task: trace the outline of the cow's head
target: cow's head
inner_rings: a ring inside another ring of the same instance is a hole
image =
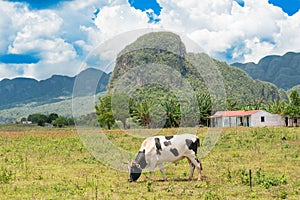
[[[139,164],[134,161],[130,162],[129,161],[128,167],[130,176],[129,181],[132,182],[136,181],[140,176],[142,172],[142,169]]]

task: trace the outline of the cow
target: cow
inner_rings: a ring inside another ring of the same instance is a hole
[[[134,161],[130,162],[128,166],[130,176],[129,181],[134,183],[141,176],[142,170],[149,166],[150,170],[150,176],[147,178],[151,179],[152,174],[157,165],[158,166],[165,182],[167,179],[166,175],[165,175],[163,163],[167,162],[171,162],[176,163],[184,158],[187,158],[190,165],[190,173],[189,180],[192,180],[195,168],[196,167],[198,171],[198,180],[201,180],[201,175],[202,165],[200,161],[196,157],[197,153],[197,149],[200,145],[199,139],[197,136],[190,134],[180,134],[182,135],[166,136],[155,136],[146,138],[143,142],[139,151]]]

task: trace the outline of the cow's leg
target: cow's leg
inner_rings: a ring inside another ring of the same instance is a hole
[[[189,158],[188,157],[188,161],[190,165],[190,173],[189,180],[192,180],[193,178],[194,171],[195,169],[195,165],[193,164]]]
[[[163,164],[158,165],[159,168],[161,173],[162,173],[162,174],[164,181],[167,181],[166,174],[165,176],[164,168]]]
[[[152,158],[149,165],[150,167],[150,174],[148,178],[151,179],[152,179],[152,175],[154,171],[156,166],[157,166],[157,161],[154,157],[153,160]]]
[[[200,161],[199,161],[195,155],[193,156],[188,156],[188,158],[194,166],[195,167],[197,168],[198,174],[198,181],[200,181],[202,177],[201,176],[202,165]]]

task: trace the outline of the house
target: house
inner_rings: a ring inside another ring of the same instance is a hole
[[[27,125],[32,124],[32,122],[27,120],[23,121],[22,120],[22,124],[26,124]]]
[[[299,116],[296,116],[292,117],[285,117],[285,123],[287,127],[298,127],[300,122],[300,118]]]
[[[280,114],[272,114],[266,111],[262,110],[252,110],[248,111],[240,110],[237,111],[218,111],[213,115],[208,118],[209,120],[208,125],[211,127],[230,127],[243,126],[254,127],[275,126],[285,126],[285,121]]]

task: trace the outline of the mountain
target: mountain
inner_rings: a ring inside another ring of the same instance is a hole
[[[256,79],[269,82],[274,84],[278,87],[286,90],[290,89],[295,86],[300,84],[300,53],[289,52],[281,56],[274,55],[270,56],[267,56],[263,58],[256,64],[252,62],[243,64],[241,63],[237,63],[231,64],[243,70],[249,74],[253,79]]]
[[[208,86],[218,93],[221,88],[219,84],[223,81],[227,98],[236,101],[240,104],[247,105],[257,102],[269,102],[280,98],[280,94],[277,87],[273,84],[257,80],[253,80],[246,72],[242,70],[211,58],[207,55],[203,53],[193,53],[187,52],[185,46],[178,35],[168,32],[153,32],[140,37],[134,42],[126,47],[117,55],[116,64],[109,83],[108,89],[111,90],[116,87],[118,82],[125,83],[124,78],[124,74],[126,74],[139,84],[143,84],[146,79],[151,79],[151,77],[158,77],[159,81],[163,82],[170,77],[167,76],[163,77],[159,77],[159,73],[165,73],[169,76],[168,68],[179,73],[181,77],[187,81],[196,93],[207,93],[209,89]],[[137,73],[141,73],[141,71],[135,70],[142,66],[148,66],[147,71],[141,75],[134,75]],[[216,70],[210,69],[210,67],[216,67],[221,74],[216,75]],[[170,79],[171,84],[179,84],[175,82]],[[147,89],[153,93],[154,89]],[[196,71],[195,65],[198,67]]]
[[[0,110],[0,124],[5,123],[7,123],[15,121],[19,121],[22,117],[26,117],[31,114],[36,113],[41,113],[45,114],[56,113],[62,116],[68,117],[72,117],[73,116],[72,101],[75,99],[67,98],[65,99],[61,99],[61,101],[41,105],[34,103],[23,104],[23,105],[19,107],[15,107],[7,109]],[[76,102],[77,100],[81,102],[86,102],[90,101],[91,97],[89,96],[83,96],[79,97],[75,97]],[[84,104],[80,107],[83,111],[87,110],[91,110],[88,104]],[[96,97],[97,96],[103,96],[105,92],[101,92],[103,93],[97,93]]]
[[[82,96],[87,95],[93,93],[91,92],[97,93],[105,91],[110,75],[96,69],[89,68],[79,73],[76,77],[71,77],[59,75],[54,75],[50,78],[45,80],[38,81],[33,79],[27,78],[3,79],[0,83],[0,110],[2,110],[17,107],[21,107],[26,104],[34,104],[35,106],[52,103],[59,102],[65,99],[70,99],[73,93],[73,89],[76,78],[85,80],[84,84],[80,92],[76,92],[77,96]],[[95,91],[91,91],[90,87],[91,88],[95,88],[94,81],[92,80],[97,80],[98,84]],[[101,78],[98,82],[98,80],[101,76]]]

